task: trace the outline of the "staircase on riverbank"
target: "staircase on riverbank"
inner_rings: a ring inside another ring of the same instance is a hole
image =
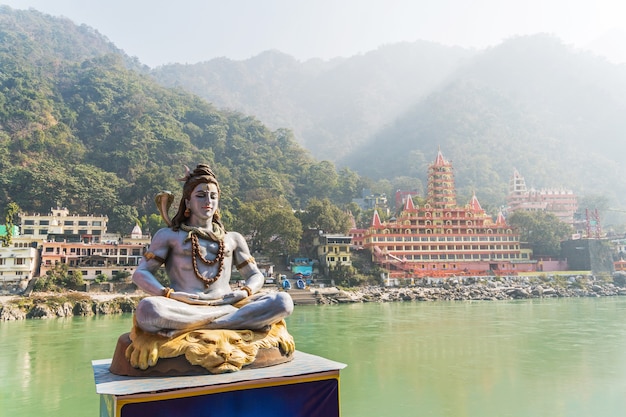
[[[317,304],[318,300],[318,295],[315,293],[305,289],[291,289],[287,291],[292,298],[295,305],[312,305]]]

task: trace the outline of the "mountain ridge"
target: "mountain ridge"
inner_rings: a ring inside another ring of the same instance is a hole
[[[295,123],[296,139],[319,158],[329,160],[377,180],[385,179],[395,182],[400,177],[415,178],[417,188],[423,187],[427,165],[439,148],[455,162],[459,192],[468,198],[474,190],[480,189],[484,199],[491,204],[503,204],[514,167],[539,187],[574,189],[578,195],[606,194],[614,205],[626,206],[626,188],[612,180],[626,175],[617,155],[625,153],[626,120],[621,116],[626,110],[626,65],[618,65],[567,45],[552,34],[513,37],[480,52],[449,48],[422,42],[388,45],[377,50],[316,67],[315,77],[299,79],[308,82],[308,90],[300,85],[293,91],[306,93],[300,101],[289,96],[283,101],[284,89],[293,88],[288,75],[285,83],[265,83],[263,76],[255,77],[252,62],[266,62],[274,52],[270,51],[236,64],[248,67],[248,83],[256,84],[250,101],[244,88],[231,96],[224,87],[222,101],[236,96],[249,111],[266,121],[268,116],[254,103],[265,103],[274,94],[281,99],[264,108]],[[180,73],[187,81],[178,85],[215,102],[202,88],[193,88],[194,68],[191,64]],[[280,53],[292,65],[282,69],[292,74],[300,74],[306,62],[300,64],[288,55]],[[159,71],[168,72],[167,66],[151,74],[159,79]],[[337,89],[338,80],[350,80]],[[432,74],[430,78],[420,78],[419,74]],[[212,65],[205,63],[210,71],[216,71]],[[264,87],[268,93],[258,98]],[[431,46],[430,54],[421,52]],[[422,73],[412,72],[419,67]]]

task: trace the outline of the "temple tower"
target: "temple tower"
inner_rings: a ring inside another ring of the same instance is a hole
[[[444,158],[440,149],[435,160],[429,167],[428,172],[428,182],[427,201],[433,208],[450,209],[457,207],[456,200],[456,194],[454,182],[454,177],[452,164]]]

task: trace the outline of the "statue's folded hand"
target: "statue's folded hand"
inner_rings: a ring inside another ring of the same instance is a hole
[[[230,293],[225,294],[222,298],[210,300],[208,300],[209,304],[214,306],[223,305],[231,305],[236,303],[242,300],[248,296],[247,292],[242,290],[237,290]]]
[[[214,305],[210,302],[214,300],[201,299],[199,295],[185,292],[177,291],[171,292],[169,298],[189,304],[196,305]]]

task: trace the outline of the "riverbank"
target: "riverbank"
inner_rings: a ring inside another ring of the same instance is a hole
[[[524,277],[512,277],[505,279],[470,278],[426,279],[419,281],[417,285],[406,287],[388,287],[370,286],[347,289],[329,288],[312,288],[308,290],[316,304],[417,301],[436,301],[505,300],[539,298],[604,297],[615,296],[626,296],[626,287],[622,281],[616,282],[597,281],[584,278],[575,278],[568,280],[541,280]],[[77,292],[55,293],[33,293],[29,296],[0,296],[0,321],[109,314],[129,313],[134,312],[137,304],[146,294],[138,291],[131,293],[91,293]],[[303,292],[306,290],[293,290]]]
[[[574,283],[567,285],[559,283],[501,282],[493,281],[469,284],[455,279],[448,280],[436,283],[424,283],[411,287],[366,287],[350,290],[338,290],[318,295],[318,304],[348,303],[357,302],[387,302],[410,301],[486,301],[543,298],[602,297],[617,296],[626,296],[626,287],[620,287],[612,283],[600,283],[584,284]]]
[[[0,321],[7,321],[27,319],[40,319],[60,317],[85,316],[134,312],[138,301],[146,295],[138,293],[134,294],[94,293],[67,292],[63,293],[33,293],[29,296],[0,296]]]

